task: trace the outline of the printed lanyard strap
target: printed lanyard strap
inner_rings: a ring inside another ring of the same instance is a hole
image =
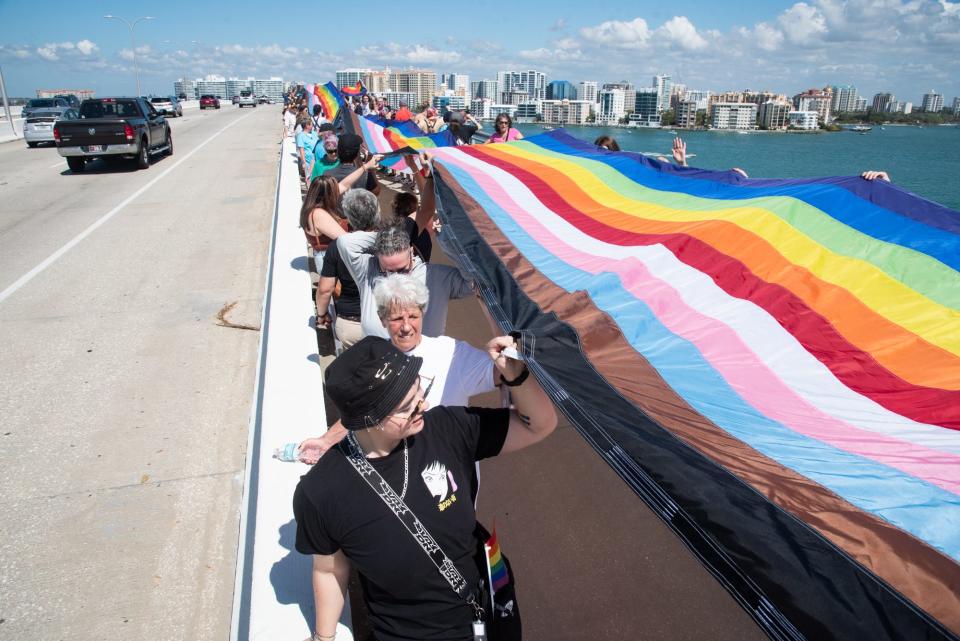
[[[346,458],[369,486],[383,501],[410,533],[456,594],[473,607],[478,620],[482,620],[483,611],[470,591],[467,581],[415,515],[397,495],[393,489],[372,466],[364,455],[356,440],[355,434],[351,432],[345,440],[340,443]]]

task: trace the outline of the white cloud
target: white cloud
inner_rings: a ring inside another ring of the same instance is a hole
[[[405,61],[415,63],[450,63],[459,62],[461,58],[461,53],[454,51],[441,51],[417,44],[412,49],[408,49],[405,53],[400,54],[400,58]]]
[[[580,61],[584,59],[584,55],[580,49],[561,49],[539,48],[532,50],[522,50],[518,52],[518,55],[525,60],[544,63]]]
[[[660,27],[657,31],[657,36],[661,37],[685,50],[692,51],[699,50],[707,48],[708,44],[706,40],[699,34],[693,24],[684,16],[676,16]]]
[[[97,52],[99,48],[96,44],[89,40],[84,39],[76,43],[76,47],[79,52],[84,55],[87,56],[91,55]]]
[[[781,48],[784,38],[784,33],[764,22],[761,22],[754,27],[753,36],[759,48],[765,51],[775,51]]]
[[[57,53],[57,46],[54,44],[48,44],[36,49],[37,55],[46,60],[51,61],[56,61],[60,58]]]
[[[555,47],[559,49],[568,50],[579,49],[580,45],[578,41],[573,38],[568,37],[559,39],[554,42]]]
[[[828,31],[824,14],[818,9],[803,2],[795,4],[779,16],[778,21],[780,27],[789,42],[800,45],[809,44],[817,40]]]
[[[558,31],[563,30],[566,26],[566,20],[562,18],[558,18],[550,25],[549,30],[552,31]]]
[[[585,27],[580,30],[580,34],[587,40],[604,46],[627,49],[643,49],[648,47],[652,33],[644,19],[638,17],[630,21],[606,21],[594,27]]]

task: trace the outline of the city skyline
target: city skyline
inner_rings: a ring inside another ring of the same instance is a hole
[[[414,67],[468,75],[471,80],[496,79],[497,71],[536,69],[552,80],[613,82],[624,80],[645,87],[653,74],[664,73],[691,88],[718,91],[733,89],[768,90],[790,94],[829,84],[854,84],[865,97],[885,91],[918,105],[931,88],[944,95],[947,103],[960,93],[960,61],[954,53],[960,45],[960,2],[890,0],[881,7],[866,0],[748,3],[720,12],[710,3],[686,3],[667,10],[652,3],[613,3],[600,10],[582,3],[553,2],[548,13],[532,7],[512,7],[499,28],[489,30],[490,20],[479,19],[465,30],[462,12],[440,12],[428,21],[400,13],[382,25],[360,18],[356,29],[319,28],[316,41],[304,41],[309,29],[289,29],[300,17],[286,19],[273,8],[249,2],[197,6],[176,1],[130,15],[127,5],[101,3],[89,11],[55,0],[46,3],[44,21],[21,3],[0,5],[0,20],[6,27],[0,46],[0,59],[10,96],[31,96],[36,89],[60,87],[92,88],[99,93],[135,93],[129,30],[102,15],[113,13],[131,20],[147,13],[157,19],[136,25],[136,45],[143,93],[168,93],[178,77],[201,77],[207,74],[326,82],[342,67],[401,68]],[[495,6],[480,2],[474,15],[497,20]]]

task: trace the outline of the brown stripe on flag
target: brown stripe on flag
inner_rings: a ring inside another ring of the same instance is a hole
[[[553,312],[575,329],[592,366],[615,388],[661,426],[762,493],[769,500],[802,520],[950,629],[960,635],[960,564],[909,534],[847,502],[824,487],[769,458],[730,435],[694,410],[625,339],[615,322],[583,292],[568,293],[540,273],[514,246],[445,168],[438,162],[434,167],[455,194],[472,223],[521,288],[545,313]]]

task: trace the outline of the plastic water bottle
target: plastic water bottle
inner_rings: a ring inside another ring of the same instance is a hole
[[[298,462],[299,460],[298,443],[294,442],[285,444],[283,447],[274,449],[273,458],[286,462]]]

